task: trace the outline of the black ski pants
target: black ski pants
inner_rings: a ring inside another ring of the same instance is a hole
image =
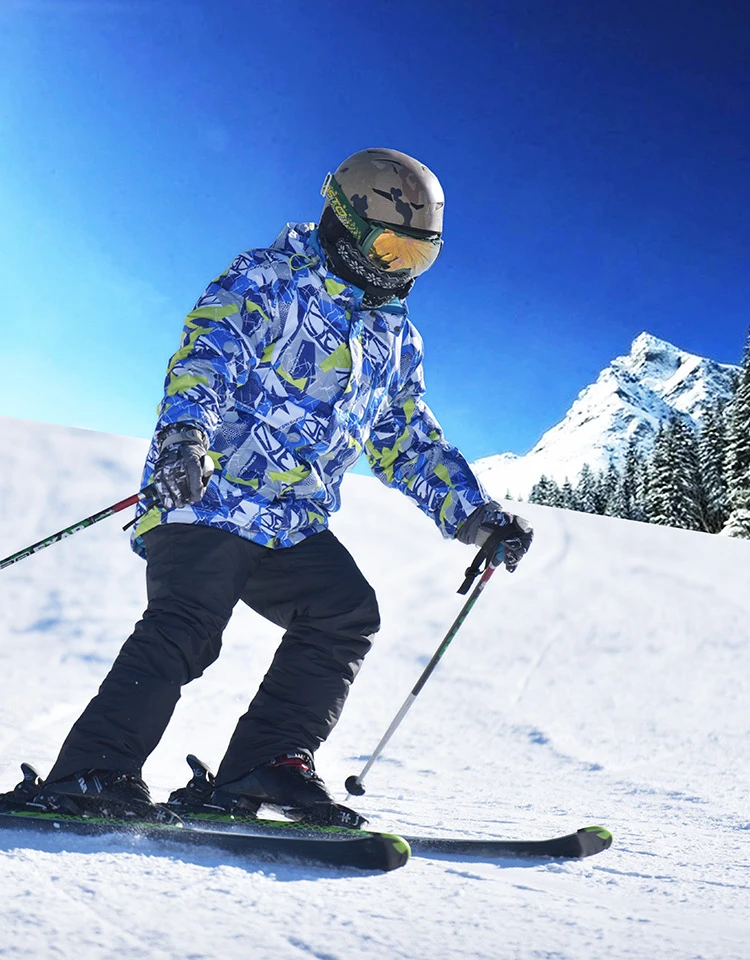
[[[290,548],[270,549],[219,529],[202,525],[166,524],[146,533],[148,606],[97,693],[70,731],[47,781],[56,780],[82,769],[95,768],[140,773],[143,763],[157,745],[171,717],[183,685],[199,677],[219,655],[223,633],[238,599],[285,630],[271,665],[246,713],[240,718],[217,774],[217,783],[231,782],[276,755],[304,747],[313,753],[336,725],[351,685],[380,625],[376,597],[351,556],[330,531],[317,534]]]

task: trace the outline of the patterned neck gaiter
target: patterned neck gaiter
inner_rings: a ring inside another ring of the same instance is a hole
[[[414,278],[405,281],[403,275],[389,273],[379,269],[360,251],[353,237],[339,221],[332,209],[326,207],[319,225],[319,237],[330,266],[341,279],[356,286],[364,291],[363,305],[367,307],[379,307],[390,301],[395,296],[402,300],[407,297],[414,283]]]

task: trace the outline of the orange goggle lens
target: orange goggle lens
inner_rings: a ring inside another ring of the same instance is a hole
[[[376,267],[390,272],[408,271],[411,276],[416,276],[428,270],[434,263],[440,251],[441,243],[439,239],[426,240],[397,233],[387,228],[379,228],[364,242],[363,251]]]

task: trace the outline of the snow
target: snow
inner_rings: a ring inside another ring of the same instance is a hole
[[[526,505],[537,534],[532,551],[514,576],[498,571],[376,767],[358,804],[376,826],[410,833],[539,838],[593,823],[604,823],[616,836],[611,850],[581,862],[414,858],[404,869],[385,874],[246,860],[218,853],[133,847],[113,839],[0,835],[0,958],[150,959],[273,958],[296,960],[455,958],[731,960],[747,959],[750,940],[749,696],[750,542]],[[10,789],[23,759],[48,770],[69,726],[92,694],[144,605],[143,564],[129,550],[120,514],[2,572],[0,783]],[[343,780],[360,769],[463,603],[455,592],[473,553],[457,543],[446,543],[412,504],[369,477],[349,476],[333,529],[353,552],[380,596],[384,624],[336,731],[318,754],[319,770],[343,801]],[[145,441],[0,418],[6,458],[0,505],[0,557],[137,490]],[[269,662],[279,632],[246,609],[238,609],[226,633],[224,654],[202,679],[186,688],[171,726],[144,771],[157,798],[186,781],[189,750],[216,766],[228,736]]]
[[[533,485],[545,474],[562,484],[566,478],[575,483],[584,464],[588,463],[594,470],[607,470],[611,462],[621,468],[629,442],[633,439],[643,452],[650,451],[660,423],[677,412],[699,425],[705,404],[732,396],[732,379],[738,368],[681,351],[673,345],[644,332],[633,340],[629,354],[614,359],[599,375],[596,381],[580,393],[563,419],[544,434],[528,454],[520,457],[508,453],[482,458],[477,464],[477,473],[486,484],[517,499],[526,499]]]

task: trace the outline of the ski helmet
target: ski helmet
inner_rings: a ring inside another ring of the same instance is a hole
[[[321,220],[330,220],[329,210],[352,236],[360,252],[369,262],[369,266],[385,274],[397,274],[406,279],[416,277],[431,267],[440,252],[443,221],[444,195],[438,179],[427,167],[408,155],[390,149],[374,148],[355,153],[344,161],[333,174],[327,176],[321,192],[326,199]]]

